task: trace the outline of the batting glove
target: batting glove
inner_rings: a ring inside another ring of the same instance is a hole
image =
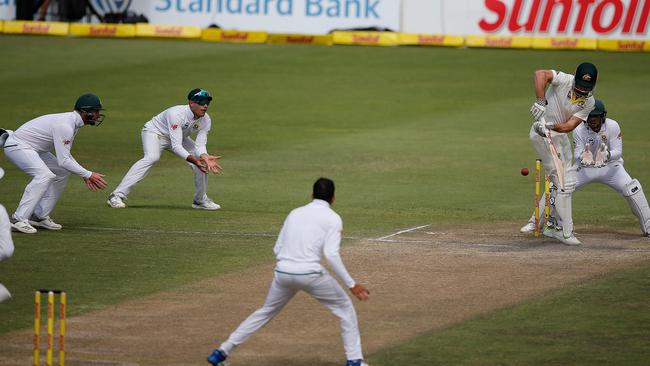
[[[544,123],[540,121],[537,121],[533,123],[533,128],[537,134],[541,136],[542,137],[547,137],[549,130],[545,125]]]
[[[597,168],[603,167],[606,165],[610,158],[611,154],[606,144],[602,142],[599,148],[596,153],[596,155],[594,159],[594,166]]]
[[[592,153],[590,150],[590,144],[585,144],[584,150],[583,151],[580,156],[580,161],[583,166],[590,166],[594,165],[594,158]]]
[[[546,106],[546,101],[544,100],[537,100],[532,106],[530,110],[530,112],[532,116],[535,121],[540,120],[543,116],[545,112]]]

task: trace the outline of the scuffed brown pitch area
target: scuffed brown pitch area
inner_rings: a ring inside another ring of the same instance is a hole
[[[444,228],[432,226],[379,240],[374,239],[346,240],[342,252],[344,261],[353,276],[371,289],[371,300],[362,303],[355,300],[366,354],[407,340],[421,333],[447,327],[472,317],[543,295],[555,289],[571,286],[602,274],[650,261],[650,240],[633,231],[614,233],[589,229],[577,235],[584,243],[579,247],[568,247],[554,240],[519,234],[516,224],[504,224],[496,226],[461,228]],[[67,365],[202,365],[210,351],[221,343],[241,321],[262,304],[272,277],[273,262],[262,266],[192,284],[173,291],[164,292],[68,319],[67,334]],[[290,303],[281,314],[230,356],[231,365],[340,366],[345,362],[337,319],[322,306],[302,293]],[[0,365],[31,365],[32,334],[29,330],[0,336]]]

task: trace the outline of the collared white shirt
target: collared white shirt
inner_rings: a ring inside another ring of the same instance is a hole
[[[586,122],[581,124],[573,131],[574,157],[575,161],[580,165],[580,156],[584,150],[586,144],[590,144],[590,150],[594,157],[602,142],[606,144],[610,153],[610,158],[607,164],[614,163],[623,163],[622,154],[622,136],[619,124],[614,120],[606,118],[598,134],[591,129]]]
[[[183,140],[190,137],[192,134],[196,134],[195,142],[197,155],[207,154],[206,146],[208,133],[211,127],[211,119],[207,113],[202,117],[196,119],[188,104],[170,107],[154,117],[144,125],[144,130],[152,132],[169,139],[171,143],[171,149],[175,154],[184,159],[190,154],[183,146]]]
[[[565,122],[573,116],[577,117],[584,121],[587,120],[589,114],[594,107],[595,101],[593,95],[585,99],[572,100],[571,95],[573,87],[574,75],[567,74],[563,72],[552,70],[554,77],[549,87],[547,88],[545,97],[548,103],[544,116],[547,122],[552,122],[555,124],[560,124]]]
[[[85,124],[77,111],[62,113],[44,115],[31,120],[19,127],[7,140],[5,144],[5,148],[11,148],[13,144],[18,149],[24,148],[31,149],[39,153],[48,152],[54,152],[57,158],[57,162],[60,166],[74,174],[86,178],[90,177],[92,173],[81,166],[74,158],[71,154],[71,149],[74,138],[78,131]]]
[[[350,289],[356,283],[349,274],[342,261],[339,254],[342,231],[342,221],[339,215],[331,209],[328,202],[315,198],[310,204],[292,210],[286,219],[278,237],[274,250],[277,260],[276,271],[293,274],[305,274],[322,272],[324,270],[320,262],[323,255],[333,270]]]

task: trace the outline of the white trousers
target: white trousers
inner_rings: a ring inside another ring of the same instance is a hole
[[[558,188],[558,192],[555,201],[555,211],[558,224],[562,226],[563,233],[565,237],[571,236],[573,232],[572,207],[572,194],[575,189],[577,178],[576,166],[573,160],[571,144],[567,134],[552,132],[552,141],[559,154],[564,166],[564,190],[559,189],[561,186],[559,180],[557,169],[553,161],[552,154],[547,141],[536,133],[532,126],[529,134],[529,138],[533,147],[542,161],[543,167],[550,180]]]
[[[38,152],[31,149],[14,146],[4,149],[5,155],[10,162],[27,174],[34,177],[26,187],[20,202],[13,216],[17,220],[29,220],[32,215],[40,219],[48,216],[52,212],[64,189],[69,176],[69,172],[58,165],[56,157],[51,152]]]
[[[606,185],[617,191],[620,195],[625,196],[625,186],[632,182],[632,178],[626,171],[622,162],[612,162],[604,167],[599,168],[591,167],[579,167],[577,170],[577,174],[576,191],[588,184],[595,183],[601,183]],[[540,199],[540,221],[543,215],[545,204],[545,195],[544,193]],[[529,222],[534,222],[534,214],[533,212]]]
[[[7,213],[4,207],[0,203],[0,262],[12,256],[14,251],[14,246],[11,235],[11,228],[9,218]]]
[[[144,153],[144,157],[133,164],[113,193],[126,197],[137,183],[146,177],[153,166],[159,159],[163,150],[167,150],[171,151],[171,143],[169,139],[149,131],[143,130],[141,134]],[[188,164],[194,173],[194,184],[195,188],[194,201],[201,202],[207,199],[207,175],[199,170],[195,165],[188,162]],[[183,147],[190,153],[195,155],[195,145],[193,140],[186,138],[183,142]]]
[[[264,305],[253,313],[244,321],[240,325],[220,347],[226,354],[230,354],[235,347],[243,343],[254,333],[262,327],[281,311],[284,306],[291,300],[298,291],[304,291],[324,305],[340,320],[341,331],[346,355],[348,360],[363,359],[360,335],[356,313],[352,302],[346,293],[334,278],[327,273],[304,275],[293,275],[276,272]]]

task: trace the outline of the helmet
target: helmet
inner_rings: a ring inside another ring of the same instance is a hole
[[[80,96],[77,100],[74,107],[75,110],[80,112],[85,122],[97,126],[103,122],[105,115],[100,113],[96,118],[95,113],[100,111],[104,109],[98,96],[92,93],[87,93]]]
[[[576,72],[574,78],[574,93],[579,97],[585,98],[590,96],[596,84],[598,74],[596,66],[594,64],[587,62],[583,62],[577,67]]]
[[[187,99],[192,102],[202,105],[209,105],[211,100],[213,99],[209,92],[206,90],[200,88],[196,88],[191,90],[188,94]]]
[[[607,112],[604,104],[601,100],[597,99],[595,101],[594,109],[589,113],[589,117],[596,117],[601,116],[605,118]]]
[[[601,100],[596,99],[594,108],[589,114],[588,119],[586,122],[590,129],[597,133],[600,131],[604,123],[605,123],[607,111],[606,110],[604,104]]]
[[[79,111],[84,110],[102,110],[104,109],[102,105],[98,96],[91,93],[87,93],[80,96],[76,101],[74,109]]]

